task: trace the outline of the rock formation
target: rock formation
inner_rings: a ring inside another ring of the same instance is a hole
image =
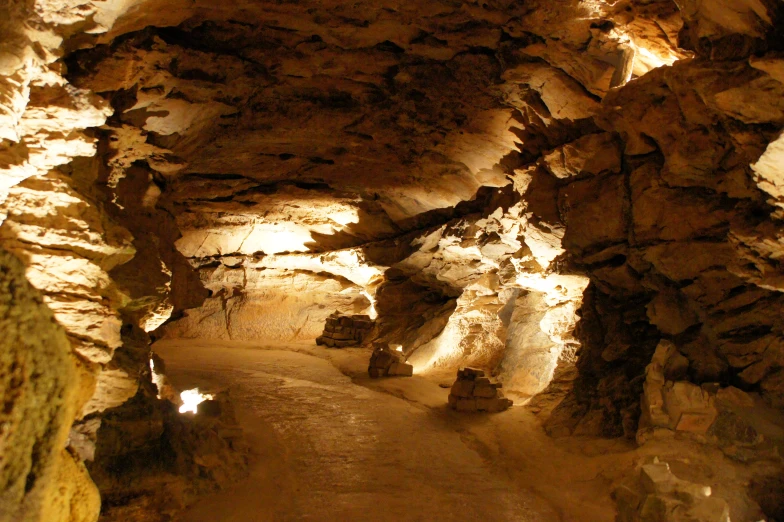
[[[0,476],[0,521],[17,521],[88,522],[96,520],[100,507],[98,492],[81,461],[64,447],[77,412],[89,396],[79,389],[75,359],[64,331],[56,322],[52,312],[45,304],[39,292],[26,281],[22,263],[6,251],[0,250],[0,323],[4,332],[0,373],[3,380],[3,394],[2,433],[0,443],[3,464]]]
[[[678,478],[672,473],[668,464],[655,458],[654,462],[641,466],[638,489],[623,486],[616,490],[615,494],[619,507],[618,522],[653,522],[697,520],[707,522],[730,522],[730,509],[725,500],[712,496],[710,487],[692,483]]]
[[[368,373],[371,378],[375,378],[387,376],[413,376],[413,366],[407,363],[402,351],[402,347],[395,350],[391,349],[389,345],[385,343],[380,343],[375,346],[369,362]]]
[[[470,412],[475,411],[498,412],[508,409],[512,405],[512,401],[503,397],[502,384],[486,376],[483,370],[472,368],[464,368],[457,371],[457,379],[451,388],[448,400],[450,407],[458,411]]]
[[[95,520],[98,503],[83,463],[111,447],[133,446],[112,423],[145,424],[144,444],[160,445],[170,394],[155,393],[149,344],[162,337],[291,343],[319,339],[329,347],[370,338],[330,316],[375,319],[374,341],[405,345],[405,360],[421,375],[445,374],[469,365],[496,376],[509,396],[536,407],[548,434],[636,438],[641,443],[668,437],[694,437],[740,459],[767,448],[760,426],[737,405],[780,412],[784,403],[784,11],[780,0],[510,1],[429,2],[309,0],[289,3],[138,0],[66,2],[9,0],[0,9],[0,228],[7,328],[3,381],[13,431],[0,435],[11,471],[0,490],[4,517],[18,503],[28,520]],[[40,511],[59,477],[75,477],[51,504],[52,515]],[[19,421],[33,409],[40,418],[33,431]],[[94,478],[106,471],[100,458],[89,465]],[[391,371],[376,353],[370,369]],[[194,433],[169,419],[185,439]],[[18,377],[18,358],[31,362]],[[480,401],[467,391],[459,400]]]
[[[368,336],[373,328],[373,322],[368,315],[361,315],[357,314],[350,316],[346,316],[342,315],[338,312],[334,312],[326,320],[323,334],[316,338],[316,345],[324,345],[331,348],[340,348],[348,346],[354,346],[362,344]]]

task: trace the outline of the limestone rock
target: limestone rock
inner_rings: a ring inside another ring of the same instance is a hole
[[[458,370],[457,379],[452,386],[448,399],[449,406],[458,411],[474,412],[481,411],[494,413],[506,410],[512,405],[512,401],[504,397],[503,393],[500,389],[502,384],[486,376],[483,370],[468,367]]]
[[[406,363],[406,357],[401,350],[393,350],[387,343],[379,343],[375,345],[369,362],[368,373],[371,378],[376,378],[386,376],[413,376],[413,365]]]
[[[670,427],[676,430],[703,433],[708,430],[716,418],[717,412],[713,403],[713,398],[701,388],[693,384],[682,381],[664,385],[664,406],[670,418]]]
[[[688,369],[688,363],[683,355],[679,354],[674,344],[668,341],[661,341],[658,345],[651,362],[646,369],[646,376],[641,399],[643,412],[637,437],[638,442],[643,443],[648,432],[661,428],[696,433],[706,433],[719,415],[715,405],[715,397],[701,387],[684,380],[667,380],[667,377],[685,377],[684,365]]]
[[[357,314],[350,316],[343,316],[337,310],[326,319],[325,327],[323,334],[316,339],[316,345],[324,345],[331,348],[340,348],[348,346],[352,346],[361,345],[372,331],[374,324],[368,315]]]
[[[96,522],[99,512],[100,501],[94,486],[84,470],[64,448],[70,427],[76,415],[79,383],[69,343],[62,328],[56,323],[51,311],[44,305],[39,292],[26,281],[22,263],[7,252],[0,250],[2,280],[0,284],[0,317],[5,345],[2,350],[3,375],[6,381],[2,387],[6,405],[2,420],[5,427],[0,442],[4,461],[0,494],[0,521]]]
[[[615,139],[610,133],[592,134],[557,149],[543,158],[549,172],[558,178],[565,179],[583,174],[590,175],[596,175],[604,172],[613,173],[621,172],[621,152]]]
[[[677,478],[671,471],[668,464],[655,459],[653,463],[641,465],[638,479],[630,485],[622,485],[613,493],[618,505],[619,521],[626,522],[695,521],[702,522],[730,522],[730,508],[725,500],[712,496],[711,488]]]

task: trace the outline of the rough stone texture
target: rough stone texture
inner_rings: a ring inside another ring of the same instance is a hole
[[[375,345],[369,362],[368,373],[371,378],[375,378],[387,376],[413,376],[413,366],[406,363],[406,358],[401,347],[393,350],[387,343],[379,343]]]
[[[481,411],[495,413],[506,410],[512,405],[512,401],[504,397],[503,393],[500,389],[503,385],[494,379],[486,377],[484,371],[474,368],[464,368],[457,371],[457,379],[451,388],[448,401],[450,407],[458,411],[472,412]]]
[[[105,101],[88,90],[75,88],[62,76],[65,72],[61,61],[63,39],[79,31],[99,30],[99,24],[90,19],[96,10],[95,4],[88,2],[78,6],[64,5],[58,2],[12,0],[3,5],[3,20],[0,24],[2,39],[0,46],[0,204],[4,201],[9,188],[31,176],[45,174],[54,167],[68,163],[75,157],[92,156],[96,153],[95,139],[85,128],[102,125],[112,110]],[[6,214],[0,213],[0,222]]]
[[[357,314],[350,316],[344,316],[336,311],[327,318],[325,324],[324,331],[321,336],[316,338],[316,345],[324,345],[331,348],[333,347],[340,348],[348,346],[354,346],[363,344],[375,325],[368,315]]]
[[[135,377],[108,367],[115,351],[122,344],[120,336],[121,320],[118,310],[126,298],[118,289],[108,273],[112,268],[130,259],[134,254],[129,233],[105,217],[99,207],[80,194],[74,187],[72,176],[54,171],[46,176],[31,178],[12,188],[4,205],[8,217],[0,228],[0,242],[25,262],[27,279],[43,293],[46,304],[52,309],[58,322],[65,328],[74,349],[84,367],[97,378],[95,400],[87,403],[80,416],[121,404],[136,393]],[[107,373],[100,372],[105,366]]]
[[[684,522],[688,521],[699,522],[730,522],[730,508],[725,500],[712,496],[710,487],[686,481],[678,478],[671,472],[668,464],[655,459],[652,463],[641,465],[638,484],[620,486],[614,493],[618,506],[618,522]]]
[[[148,381],[134,398],[102,417],[98,431],[94,456],[88,464],[92,476],[109,506],[103,511],[102,520],[121,522],[128,520],[171,516],[198,498],[243,475],[247,464],[247,449],[242,430],[238,425],[230,399],[226,392],[214,394],[214,399],[201,403],[196,414],[180,415],[174,403],[156,400],[154,387]]]
[[[304,5],[166,6],[151,2],[118,17],[116,27],[69,57],[73,84],[110,97],[115,113],[106,128],[110,156],[108,185],[118,187],[138,168],[146,170],[144,201],[171,212],[182,235],[176,244],[214,294],[203,308],[189,310],[165,335],[291,340],[315,337],[328,309],[352,314],[377,303],[380,336],[411,346],[413,365],[429,368],[469,363],[499,369],[510,390],[527,397],[545,389],[560,366],[573,366],[580,341],[578,402],[605,434],[634,433],[643,371],[661,335],[676,336],[695,383],[719,380],[761,390],[775,401],[781,350],[779,236],[767,199],[777,197],[776,126],[782,123],[780,58],[774,53],[780,8],[770,1],[735,9],[723,3],[710,12],[699,3],[596,4],[518,5],[504,2],[424,7],[320,4],[309,12]],[[357,252],[353,264],[326,262],[319,253]],[[586,280],[590,278],[577,339],[571,336]],[[431,306],[413,305],[416,296],[426,296]],[[278,291],[282,284],[294,285],[296,293]]]
[[[203,284],[212,294],[200,308],[186,310],[182,319],[164,326],[163,334],[174,337],[194,337],[240,339],[297,340],[314,339],[321,334],[327,317],[335,310],[345,314],[372,313],[372,286],[381,273],[376,267],[366,265],[361,252],[344,250],[320,256],[304,254],[296,256],[268,256],[246,259],[236,257],[217,266],[206,266],[198,270]]]
[[[646,376],[641,399],[642,413],[637,439],[641,443],[650,432],[660,428],[698,433],[706,433],[717,418],[718,412],[715,406],[715,395],[704,389],[687,381],[675,380],[678,376],[685,376],[685,371],[676,368],[685,359],[670,341],[661,341],[657,347],[651,363],[646,367]]]
[[[68,433],[84,394],[79,392],[76,366],[66,335],[44,303],[40,293],[27,282],[21,262],[6,251],[0,249],[0,326],[3,332],[2,365],[0,372],[4,407],[1,420],[3,428],[0,444],[3,465],[0,475],[0,520],[27,522],[95,522],[100,508],[100,499],[83,466],[64,448]]]
[[[156,335],[281,341],[315,339],[332,309],[347,314],[377,313],[380,339],[403,344],[417,371],[447,371],[468,363],[495,372],[510,393],[526,399],[546,390],[551,397],[571,390],[545,423],[549,434],[637,435],[640,413],[718,439],[755,439],[712,395],[733,386],[779,407],[784,403],[784,275],[782,271],[784,68],[781,2],[775,0],[603,2],[400,2],[312,0],[290,3],[137,0],[70,3],[6,1],[0,22],[0,214],[9,216],[0,229],[2,244],[24,260],[28,276],[66,329],[79,360],[79,407],[86,420],[74,427],[73,450],[90,455],[91,415],[109,411],[137,394],[148,360],[146,330]],[[662,339],[675,349],[647,374]]]

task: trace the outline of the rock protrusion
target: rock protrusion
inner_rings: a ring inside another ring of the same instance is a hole
[[[407,364],[404,354],[400,351],[392,350],[387,343],[380,343],[375,346],[369,362],[368,372],[371,378],[376,378],[384,376],[413,376],[413,365]]]
[[[374,323],[368,315],[343,315],[336,311],[327,318],[323,334],[316,339],[317,346],[324,345],[328,347],[340,348],[350,346],[356,346],[362,344],[374,327]]]
[[[663,429],[705,434],[716,419],[718,412],[715,406],[715,396],[707,389],[684,380],[672,381],[672,377],[684,377],[688,368],[688,364],[672,342],[663,340],[658,344],[651,362],[646,369],[646,378],[643,388],[642,401],[642,414],[637,439],[642,444],[652,432]]]
[[[622,485],[615,490],[613,494],[618,506],[618,522],[674,522],[679,521],[708,522],[730,522],[730,508],[725,500],[711,496],[712,492],[710,487],[686,481],[678,478],[671,472],[668,464],[654,459],[653,463],[643,465],[637,483],[630,485]]]
[[[468,367],[463,369],[459,369],[457,373],[457,379],[452,386],[448,399],[450,407],[458,411],[476,411],[499,412],[507,409],[513,404],[510,399],[505,398],[501,390],[502,384],[494,379],[485,376],[485,371]]]

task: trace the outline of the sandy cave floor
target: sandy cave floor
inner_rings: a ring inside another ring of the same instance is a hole
[[[562,521],[613,521],[615,512],[610,495],[613,485],[644,456],[629,441],[579,438],[553,439],[546,436],[533,412],[518,406],[499,414],[461,414],[448,409],[444,374],[371,380],[366,372],[369,349],[330,350],[310,344],[269,345],[210,340],[170,340],[157,342],[153,349],[165,359],[170,380],[179,390],[199,386],[203,391],[228,389],[252,450],[249,477],[202,499],[178,517],[179,522],[240,522],[302,520],[333,521],[425,521],[470,520],[539,522]],[[713,455],[702,455],[686,462],[682,469],[704,472]]]

